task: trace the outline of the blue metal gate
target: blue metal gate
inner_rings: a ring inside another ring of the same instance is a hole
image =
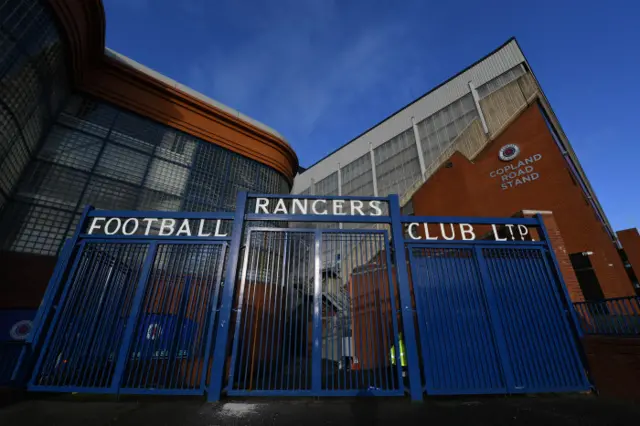
[[[41,309],[53,314],[42,314],[41,328],[50,317],[51,322],[38,354],[27,389],[35,391],[103,393],[204,394],[220,286],[228,242],[223,238],[197,241],[181,238],[159,242],[146,235],[112,238],[83,233],[86,224],[81,224],[78,231],[76,247],[69,252],[68,271],[53,278],[62,282],[62,293],[53,297],[48,307],[46,298]],[[124,216],[119,212],[88,212],[85,218]]]
[[[461,394],[524,393],[574,391],[588,390],[589,386],[572,329],[570,313],[563,302],[561,289],[554,277],[544,243],[529,242],[525,245],[515,243],[498,245],[479,242],[475,244],[411,244],[409,249],[412,276],[418,312],[427,394]]]
[[[427,394],[466,394],[576,391],[589,389],[577,342],[577,321],[540,217],[514,219],[401,216],[398,197],[331,197],[239,193],[236,213],[146,212],[85,210],[74,236],[65,245],[12,378],[27,370],[29,391],[104,393],[207,394],[209,400],[218,400],[224,391],[229,395],[402,395],[407,391],[415,401]],[[441,239],[432,235],[429,226],[440,223]],[[267,212],[268,199],[276,199],[274,212]],[[137,220],[146,221],[145,231],[138,227]]]
[[[248,232],[241,274],[227,394],[232,395],[320,395],[343,396],[368,394],[375,395],[402,395],[404,391],[399,364],[393,367],[389,355],[390,348],[398,346],[398,327],[387,231],[365,230],[251,228]]]

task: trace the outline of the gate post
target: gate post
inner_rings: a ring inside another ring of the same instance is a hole
[[[391,226],[392,242],[395,254],[396,262],[397,283],[399,292],[405,344],[405,349],[407,354],[410,394],[412,401],[423,401],[423,395],[422,384],[417,346],[417,337],[415,332],[413,314],[411,294],[407,269],[404,240],[401,218],[401,213],[399,199],[398,195],[393,194],[388,197],[389,203],[389,213],[391,221]]]
[[[568,314],[573,325],[574,330],[579,339],[583,337],[583,331],[576,314],[575,309],[570,296],[554,251],[549,234],[544,223],[544,219],[540,213],[536,213],[535,217],[539,223],[539,225],[541,236],[545,243],[547,251],[547,255],[551,258],[552,269],[552,273],[555,277],[562,291],[561,293],[563,297],[566,311]]]
[[[221,395],[223,378],[227,355],[227,348],[231,311],[233,307],[237,267],[238,263],[243,231],[244,218],[248,195],[246,191],[242,191],[237,193],[236,210],[232,230],[228,261],[226,267],[223,292],[221,302],[218,320],[216,337],[213,350],[213,363],[211,368],[209,384],[207,391],[207,400],[210,402],[218,401]],[[205,370],[208,365],[208,360],[205,360]]]

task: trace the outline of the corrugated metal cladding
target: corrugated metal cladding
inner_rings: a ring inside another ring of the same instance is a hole
[[[442,86],[434,90],[412,104],[401,110],[366,133],[349,143],[297,176],[294,183],[292,193],[299,193],[308,189],[312,180],[318,182],[337,170],[337,164],[347,165],[369,151],[370,143],[374,149],[412,127],[411,118],[414,117],[416,124],[455,101],[469,93],[468,84],[471,80],[477,88],[482,85],[520,64],[525,62],[524,56],[514,39],[510,42],[480,62],[461,73]]]

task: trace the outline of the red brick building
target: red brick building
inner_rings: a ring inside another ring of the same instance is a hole
[[[634,295],[634,289],[618,251],[584,192],[577,181],[556,142],[542,110],[535,102],[525,109],[496,137],[471,159],[458,150],[436,170],[412,198],[414,215],[448,215],[496,217],[510,216],[522,210],[544,210],[552,212],[566,245],[565,249],[571,260],[583,293],[586,299],[618,297]],[[621,233],[621,241],[626,250],[631,266],[640,265],[640,239],[636,230],[629,230]],[[518,152],[511,161],[505,161],[500,158],[501,149],[512,144]]]

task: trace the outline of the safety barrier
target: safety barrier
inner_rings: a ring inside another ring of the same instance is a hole
[[[640,296],[632,296],[606,299],[595,301],[589,301],[574,303],[580,322],[581,327],[585,334],[596,335],[640,336]]]

